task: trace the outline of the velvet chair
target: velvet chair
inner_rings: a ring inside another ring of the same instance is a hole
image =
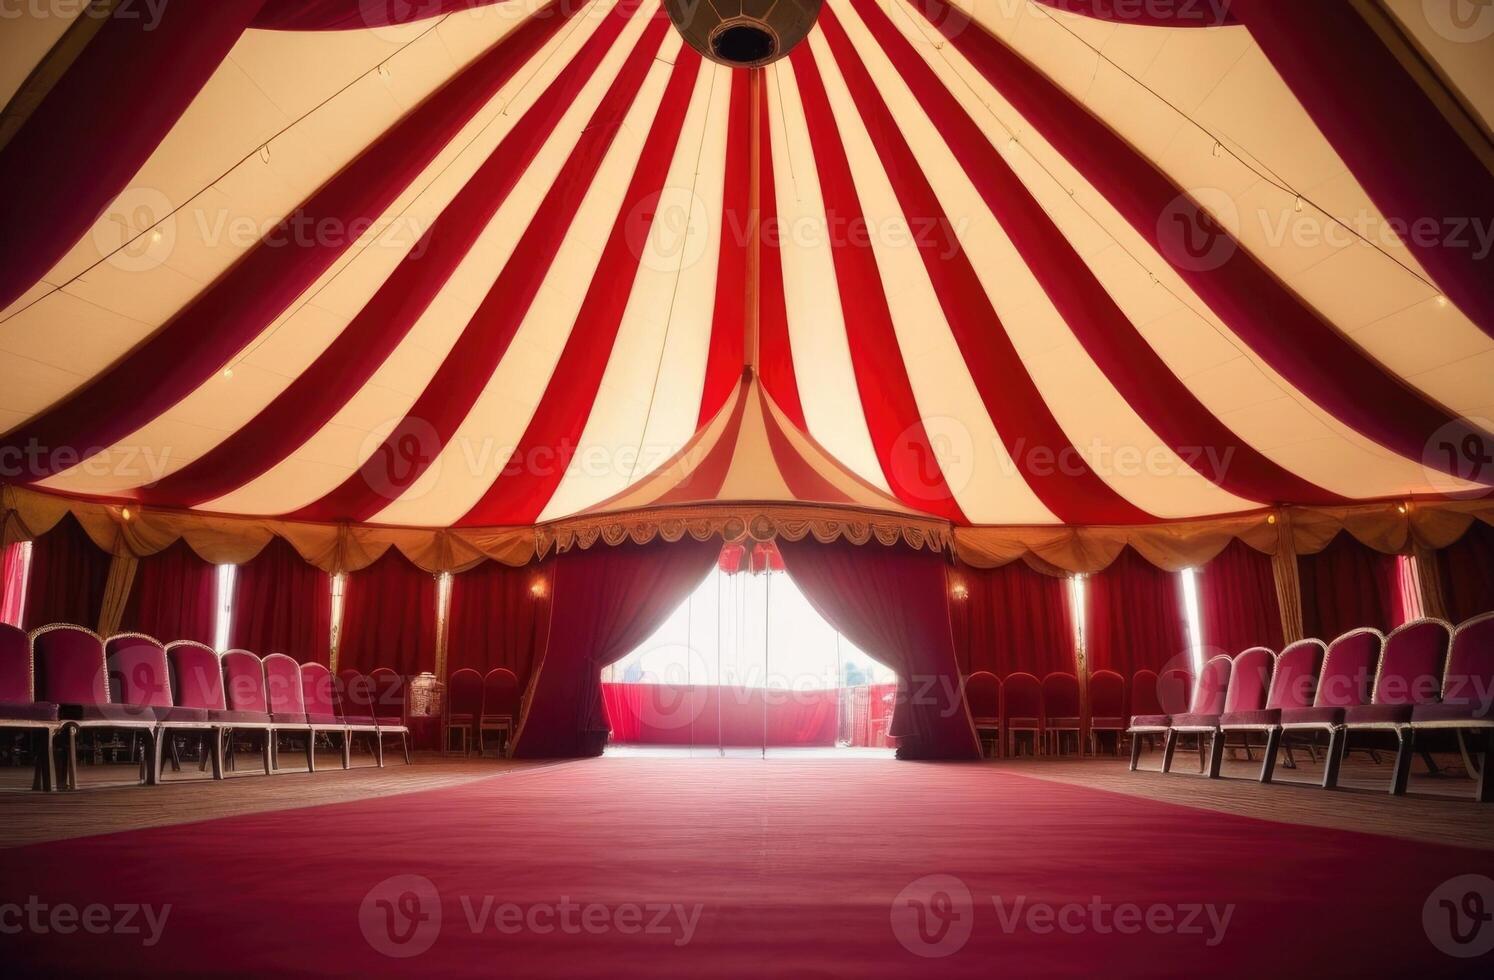
[[[1234,662],[1228,655],[1221,655],[1211,659],[1203,668],[1194,691],[1192,703],[1188,712],[1171,716],[1171,724],[1167,731],[1162,768],[1163,773],[1170,771],[1178,735],[1183,734],[1196,735],[1199,739],[1201,770],[1203,766],[1203,742],[1206,737],[1211,739],[1216,755],[1222,760],[1222,739],[1218,738],[1218,724],[1226,706]],[[1209,768],[1211,775],[1217,775],[1216,768],[1212,764]],[[1254,666],[1260,658],[1253,658],[1247,666]],[[1271,652],[1262,650],[1268,658]],[[1263,689],[1268,679],[1260,685]]]
[[[1107,732],[1114,734],[1115,754],[1119,756],[1121,735],[1127,727],[1128,711],[1124,676],[1114,671],[1100,670],[1091,674],[1089,682],[1089,726],[1091,753],[1098,756],[1098,735]]]
[[[214,779],[222,779],[224,775],[224,741],[225,733],[223,716],[227,708],[224,689],[221,660],[214,649],[194,641],[177,641],[166,645],[165,651],[174,705],[200,713],[203,720],[199,722],[163,725],[163,737],[170,742],[176,729],[195,730],[204,734],[207,742],[204,763],[211,761]]]
[[[442,728],[442,753],[450,751],[452,733],[460,733],[461,751],[464,756],[470,754],[471,747],[475,742],[475,727],[478,723],[482,710],[483,688],[482,676],[475,669],[463,668],[453,673],[448,680],[446,707]]]
[[[1002,752],[1002,733],[1001,710],[1002,684],[996,675],[987,671],[976,671],[965,679],[965,700],[978,736],[983,754],[989,756],[999,756]]]
[[[140,765],[142,782],[154,783],[154,773],[148,761],[153,757],[157,725],[156,715],[147,704],[111,704],[109,675],[102,638],[91,631],[74,625],[55,624],[31,632],[31,644],[39,700],[57,703],[67,746],[65,788],[77,788],[77,738],[80,730],[125,730],[141,742]],[[131,693],[157,687],[164,691],[167,683],[164,676],[152,676],[149,658],[143,658],[144,672],[132,680]]]
[[[1033,755],[1041,753],[1044,734],[1043,695],[1042,685],[1036,676],[1029,673],[1020,672],[1009,675],[1001,686],[1002,704],[1001,717],[1006,727],[1007,747],[1007,756],[1012,757],[1016,755],[1017,734],[1026,732],[1033,735]]]
[[[1494,802],[1494,776],[1489,769],[1494,756],[1494,668],[1494,611],[1466,621],[1454,630],[1439,704],[1417,704],[1412,709],[1411,730],[1439,729],[1456,731],[1463,748],[1470,775],[1477,778],[1475,797],[1479,802]],[[1463,739],[1467,732],[1475,732],[1480,740],[1478,752],[1480,760],[1476,766],[1469,757]]]
[[[1391,795],[1403,795],[1408,784],[1415,736],[1410,726],[1415,706],[1436,704],[1439,700],[1449,652],[1452,630],[1450,624],[1438,619],[1418,619],[1393,629],[1385,638],[1370,704],[1346,707],[1343,722],[1347,734],[1393,732],[1398,738],[1398,749],[1390,787]]]
[[[312,662],[300,665],[299,670],[303,703],[313,745],[308,754],[309,769],[315,772],[315,757],[314,744],[319,735],[330,735],[341,750],[343,770],[351,767],[351,748],[348,730],[338,706],[338,700],[333,676],[326,666]]]
[[[484,738],[488,732],[494,732],[500,739],[500,755],[504,752],[517,724],[521,705],[521,695],[518,678],[511,670],[501,667],[490,670],[484,678],[482,706],[478,727],[478,753],[482,754],[484,747]]]
[[[1315,696],[1325,651],[1324,643],[1315,639],[1306,639],[1290,644],[1275,660],[1275,667],[1263,705],[1259,708],[1248,707],[1239,702],[1230,704],[1221,719],[1220,729],[1224,739],[1235,733],[1245,740],[1248,758],[1248,738],[1259,732],[1265,736],[1265,750],[1259,780],[1265,784],[1271,781],[1282,737],[1281,721],[1283,710],[1310,707]],[[1241,672],[1238,660],[1231,686],[1231,698],[1235,695]]]
[[[306,737],[307,770],[315,772],[315,731],[307,716],[302,684],[300,667],[292,657],[276,653],[264,657],[265,689],[272,723],[271,742],[271,772],[279,768],[279,742],[281,734]]]
[[[0,730],[20,730],[33,734],[33,752],[35,759],[34,790],[53,790],[56,784],[55,759],[53,749],[55,736],[60,727],[58,704],[36,701],[30,640],[25,632],[11,625],[0,623]]]
[[[1062,735],[1071,731],[1075,736],[1076,751],[1082,755],[1081,735],[1083,727],[1080,692],[1077,676],[1066,672],[1054,672],[1047,675],[1042,681],[1044,730],[1053,754],[1062,754]]]
[[[369,674],[374,698],[373,711],[378,730],[379,750],[379,760],[383,761],[383,739],[388,736],[398,736],[401,740],[405,763],[410,765],[411,759],[408,727],[405,721],[405,710],[407,687],[404,678],[390,668],[382,667],[374,670]]]
[[[234,769],[235,759],[233,735],[241,730],[259,733],[263,771],[267,775],[271,774],[275,731],[269,708],[263,662],[256,654],[245,650],[229,650],[221,656],[224,696],[227,707],[223,712],[209,711],[209,718],[222,726],[227,768]]]
[[[189,730],[209,735],[213,732],[206,709],[180,705],[175,702],[171,687],[171,674],[165,647],[153,638],[140,633],[126,633],[110,637],[105,644],[111,703],[150,715],[157,724],[149,764],[151,768],[149,783],[158,782],[161,776],[164,747],[178,731]]]
[[[1327,646],[1317,688],[1311,707],[1283,707],[1280,724],[1285,739],[1294,732],[1329,733],[1329,745],[1326,753],[1322,787],[1328,789],[1336,787],[1346,740],[1343,717],[1350,707],[1370,704],[1374,679],[1384,642],[1384,635],[1374,628],[1358,628],[1335,639]]]
[[[369,735],[374,751],[375,761],[378,767],[383,767],[382,740],[379,735],[378,723],[374,713],[375,691],[373,679],[355,669],[346,669],[339,672],[334,692],[338,714],[348,734],[347,744],[349,748],[347,763],[351,764],[350,752],[353,738],[359,735]]]
[[[1159,676],[1156,672],[1146,669],[1135,671],[1131,687],[1131,718],[1127,731],[1131,739],[1131,753],[1129,770],[1136,771],[1143,740],[1151,742],[1157,735],[1168,736],[1173,716],[1186,713],[1191,695],[1192,679],[1190,672],[1180,668],[1170,668]]]

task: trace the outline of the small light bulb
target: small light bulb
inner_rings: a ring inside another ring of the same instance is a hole
[[[1441,308],[1448,308],[1450,300],[1444,294],[1439,294],[1436,298],[1436,303]]]
[[[1277,518],[1275,514],[1270,514],[1267,519],[1268,524],[1273,525],[1277,524]]]
[[[1397,506],[1397,510],[1400,514],[1404,515],[1408,513],[1408,504],[1402,503]]]
[[[1295,212],[1300,213],[1304,210],[1304,200],[1300,195],[1296,197],[1294,207]]]
[[[121,514],[123,520],[127,521],[131,520],[132,516],[131,510],[127,507],[122,509]]]
[[[234,370],[232,367],[228,367],[222,372],[222,376],[226,379],[232,379],[234,376]]]
[[[158,228],[152,232],[151,239],[152,243],[159,243],[163,237],[162,233]]]

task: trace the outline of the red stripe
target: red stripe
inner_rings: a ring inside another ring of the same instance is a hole
[[[42,480],[117,443],[172,407],[214,375],[326,271],[354,240],[354,235],[321,236],[307,244],[296,229],[282,229],[270,235],[144,343],[55,406],[5,436],[0,452],[24,452],[29,466],[21,482]],[[298,227],[358,228],[377,219],[506,81],[570,19],[570,4],[560,0],[542,8],[385,133],[294,213]]]
[[[967,522],[945,480],[923,425],[901,353],[883,284],[840,135],[810,48],[801,44],[790,56],[800,92],[819,176],[850,353],[868,429],[884,473],[895,496],[903,502],[961,524]]]
[[[1109,22],[1141,26],[1180,28],[1198,28],[1231,26],[1240,23],[1230,10],[1232,0],[1173,0],[1161,3],[1141,3],[1124,0],[1035,0],[1041,4],[1070,13]]]
[[[851,0],[854,7],[954,153],[965,172],[1077,338],[1127,402],[1173,451],[1185,459],[1218,459],[1221,465],[1194,464],[1198,472],[1232,493],[1258,502],[1290,502],[1324,505],[1342,503],[1343,499],[1291,473],[1252,448],[1208,411],[1153,350],[1034,197],[931,68],[893,24],[881,6],[869,0]]]
[[[616,7],[535,103],[514,126],[359,313],[315,361],[256,416],[212,450],[137,496],[144,501],[193,506],[220,497],[260,476],[292,454],[321,429],[363,387],[405,337],[457,269],[627,23],[631,10]]]
[[[662,11],[657,11],[590,120],[491,289],[412,408],[360,468],[329,494],[296,512],[298,519],[366,521],[400,496],[426,471],[450,440],[491,379],[545,279],[568,230],[670,26]]]
[[[776,197],[768,98],[760,99],[759,126],[761,137],[760,189],[761,253],[759,295],[759,374],[764,388],[787,417],[802,430],[807,430],[796,379],[789,333],[780,245],[780,231],[776,208]]]
[[[771,413],[765,393],[760,399],[766,437],[776,466],[790,492],[795,500],[802,501],[843,504],[854,502],[847,494],[837,488],[825,478],[797,452]]]
[[[1433,443],[1489,445],[1494,436],[1479,431],[1415,391],[1360,350],[1296,296],[1165,175],[1060,88],[975,23],[955,31],[945,0],[909,0],[1033,126],[1164,256],[1242,341],[1309,398],[1363,435],[1404,456],[1457,475],[1458,460],[1426,451]],[[1195,240],[1207,246],[1200,252],[1189,248]],[[1177,241],[1163,241],[1162,229]]]
[[[734,459],[747,402],[746,394],[747,378],[739,374],[739,392],[731,408],[731,414],[725,427],[705,458],[688,469],[684,476],[665,493],[652,503],[657,504],[689,503],[715,500],[719,495]],[[660,469],[666,471],[675,463],[682,460],[691,447],[684,450]]]
[[[747,71],[732,71],[731,78],[720,244],[712,325],[698,425],[703,426],[721,410],[740,379],[744,360],[745,301],[750,173],[750,106]]]
[[[681,49],[597,269],[550,382],[520,442],[501,474],[458,524],[530,524],[538,518],[563,477],[589,418],[635,282],[640,256],[639,224],[646,232],[654,217],[653,208],[665,186],[702,60],[691,49]]]

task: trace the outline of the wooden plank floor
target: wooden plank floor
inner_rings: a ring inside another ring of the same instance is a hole
[[[1450,755],[1437,758],[1450,769],[1443,777],[1428,777],[1418,759],[1409,796],[1392,799],[1387,793],[1391,755],[1382,753],[1378,764],[1358,752],[1346,759],[1340,791],[1326,793],[1317,787],[1322,767],[1299,754],[1297,771],[1277,768],[1277,782],[1265,787],[1255,781],[1259,761],[1226,760],[1223,779],[1210,781],[1197,775],[1197,754],[1179,751],[1173,774],[1159,773],[1159,753],[1143,754],[1142,771],[1128,772],[1123,758],[1025,758],[984,763],[1018,774],[1199,808],[1281,822],[1346,829],[1423,841],[1494,850],[1494,806],[1472,803],[1472,782],[1461,775],[1460,760]],[[0,768],[0,847],[205,820],[241,814],[345,802],[454,786],[553,763],[532,763],[419,754],[410,768],[392,760],[383,770],[364,763],[344,772],[336,753],[318,754],[318,773],[283,772],[267,779],[251,768],[218,783],[199,774],[193,765],[168,775],[165,785],[151,788],[134,785],[135,770],[127,766],[83,767],[80,792],[44,794],[29,792],[29,770]],[[605,767],[620,760],[604,758],[568,764]],[[971,766],[970,778],[980,778],[980,766]],[[848,757],[844,762],[853,772],[858,760]]]

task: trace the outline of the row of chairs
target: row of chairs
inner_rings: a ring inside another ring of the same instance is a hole
[[[160,781],[165,749],[169,746],[175,762],[177,737],[195,737],[206,743],[204,765],[210,761],[215,779],[231,766],[236,734],[257,736],[266,775],[277,770],[281,734],[304,738],[308,770],[316,771],[315,747],[319,737],[332,737],[341,747],[343,768],[350,767],[353,738],[364,735],[371,741],[377,764],[382,767],[385,737],[399,737],[409,763],[409,733],[403,719],[404,679],[384,668],[366,675],[351,669],[334,678],[325,665],[299,663],[282,653],[260,657],[246,650],[216,651],[192,640],[164,644],[144,634],[126,633],[105,639],[79,625],[53,624],[28,633],[0,623],[0,729],[29,731],[37,737],[35,788],[49,790],[57,786],[54,744],[59,733],[66,741],[64,788],[77,788],[78,733],[90,730],[123,730],[141,742],[141,779],[151,785]]]
[[[1437,619],[1419,619],[1400,626],[1387,635],[1369,627],[1353,630],[1327,644],[1313,638],[1292,643],[1278,655],[1263,647],[1211,659],[1202,669],[1187,712],[1140,714],[1131,719],[1131,770],[1137,769],[1142,736],[1164,736],[1162,771],[1170,771],[1178,736],[1191,735],[1210,742],[1207,776],[1219,777],[1226,741],[1233,735],[1247,744],[1250,736],[1264,737],[1265,749],[1259,780],[1270,783],[1282,743],[1294,733],[1327,734],[1329,739],[1322,787],[1335,788],[1348,738],[1353,733],[1393,734],[1399,744],[1389,792],[1398,796],[1406,791],[1418,732],[1455,731],[1471,775],[1477,775],[1476,798],[1481,802],[1494,802],[1494,777],[1489,774],[1494,738],[1494,613],[1486,613],[1456,627]],[[1482,738],[1477,765],[1467,750],[1465,736],[1472,732]]]
[[[992,755],[1015,755],[1019,747],[1019,736],[1031,735],[1035,754],[1060,751],[1065,734],[1073,734],[1077,744],[1085,728],[1089,731],[1091,753],[1097,753],[1100,736],[1112,734],[1118,754],[1119,739],[1137,705],[1129,705],[1127,680],[1117,672],[1102,669],[1089,676],[1089,716],[1082,712],[1079,679],[1072,673],[1054,672],[1041,679],[1027,672],[1012,673],[1003,680],[987,670],[973,673],[965,679],[965,697],[984,751]],[[1169,672],[1161,683],[1155,671],[1138,671],[1130,681],[1129,692],[1144,710],[1150,708],[1160,692],[1176,690],[1185,700],[1188,687],[1186,671]]]
[[[518,678],[512,670],[500,667],[492,669],[484,676],[473,668],[462,668],[452,673],[447,684],[447,697],[442,723],[442,752],[450,752],[453,734],[459,736],[461,753],[468,756],[474,748],[482,755],[486,736],[492,734],[498,738],[500,754],[507,749],[521,711],[521,694]]]

